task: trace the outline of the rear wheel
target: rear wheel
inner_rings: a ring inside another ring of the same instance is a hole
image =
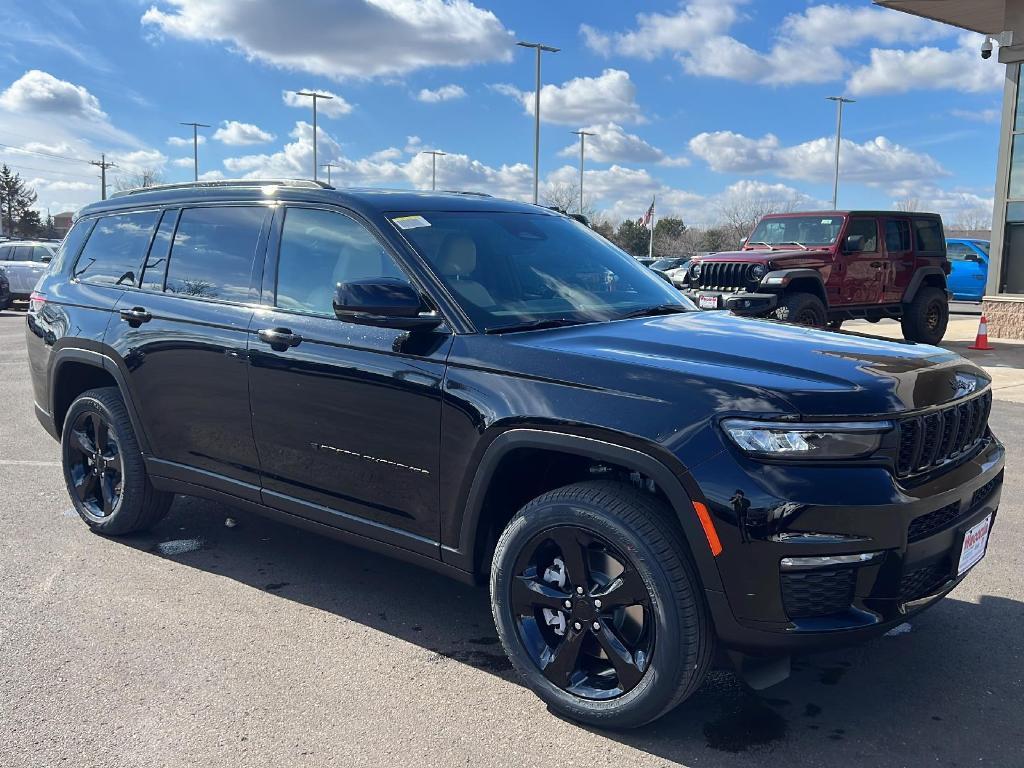
[[[61,440],[64,475],[69,494],[77,512],[92,529],[107,535],[119,535],[145,530],[159,521],[166,514],[174,495],[155,490],[149,480],[135,434],[122,397],[115,387],[88,390],[73,402],[65,418]]]
[[[513,665],[539,697],[558,712],[577,721],[608,728],[638,727],[662,715],[697,690],[711,661],[713,634],[698,579],[683,539],[670,522],[671,511],[650,495],[623,484],[599,481],[570,485],[542,495],[520,510],[500,537],[493,559],[491,578],[492,609],[499,635]]]
[[[941,288],[928,286],[920,289],[910,303],[904,306],[901,324],[904,338],[911,341],[929,344],[938,344],[942,339],[948,324],[949,310],[946,294]]]
[[[817,327],[825,327],[827,320],[827,311],[823,302],[814,294],[803,292],[795,292],[782,295],[774,316],[780,320],[796,324]]]

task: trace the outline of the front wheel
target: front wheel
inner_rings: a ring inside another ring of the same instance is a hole
[[[778,308],[774,311],[777,319],[796,324],[820,328],[825,326],[827,322],[827,311],[823,302],[814,294],[802,292],[795,292],[786,294],[780,298]]]
[[[538,497],[518,512],[500,537],[493,559],[490,584],[493,615],[506,653],[527,684],[554,710],[574,720],[605,728],[634,728],[660,717],[697,690],[706,674],[713,650],[712,629],[698,579],[684,540],[671,521],[672,511],[651,495],[617,482],[595,481],[566,486]]]

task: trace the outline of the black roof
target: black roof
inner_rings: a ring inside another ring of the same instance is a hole
[[[859,209],[853,210],[845,209],[837,210],[815,210],[783,212],[765,214],[766,217],[771,216],[820,216],[837,215],[850,216],[857,215],[878,217],[895,215],[908,216],[921,216],[941,218],[939,214],[930,212],[919,211],[871,210]]]
[[[200,202],[277,200],[299,202],[318,202],[338,204],[369,216],[386,212],[455,211],[495,211],[557,214],[545,207],[494,197],[477,192],[397,190],[370,188],[337,188],[307,180],[251,179],[166,185],[120,193],[106,200],[93,203],[81,209],[78,216],[87,216],[94,213],[151,206],[179,205]]]

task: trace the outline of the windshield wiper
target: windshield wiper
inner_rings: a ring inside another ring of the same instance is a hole
[[[581,324],[587,321],[568,318],[540,318],[521,323],[485,329],[485,334],[496,334],[561,327]]]
[[[680,313],[691,312],[692,310],[686,306],[681,304],[663,304],[643,308],[631,311],[614,318],[618,320],[649,316]]]
[[[807,246],[800,242],[796,241],[784,241],[779,244],[792,244],[797,246],[804,250],[809,250]]]
[[[767,242],[761,241],[751,241],[746,244],[749,245],[761,245],[765,246],[769,248],[769,250],[774,250],[773,244]]]

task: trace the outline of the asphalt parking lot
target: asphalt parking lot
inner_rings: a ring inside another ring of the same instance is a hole
[[[908,631],[848,650],[798,659],[791,679],[759,694],[748,691],[727,673],[714,674],[697,696],[654,725],[629,733],[595,732],[558,719],[516,681],[496,639],[485,590],[462,586],[431,573],[206,501],[178,497],[165,521],[147,535],[115,540],[92,535],[71,510],[60,472],[57,447],[34,420],[23,333],[24,314],[0,312],[0,764],[12,766],[307,765],[528,766],[729,766],[762,765],[1011,766],[1024,764],[1024,522],[1022,518],[1024,405],[997,396],[991,423],[1010,448],[1003,499],[987,557],[949,598],[911,623]]]

